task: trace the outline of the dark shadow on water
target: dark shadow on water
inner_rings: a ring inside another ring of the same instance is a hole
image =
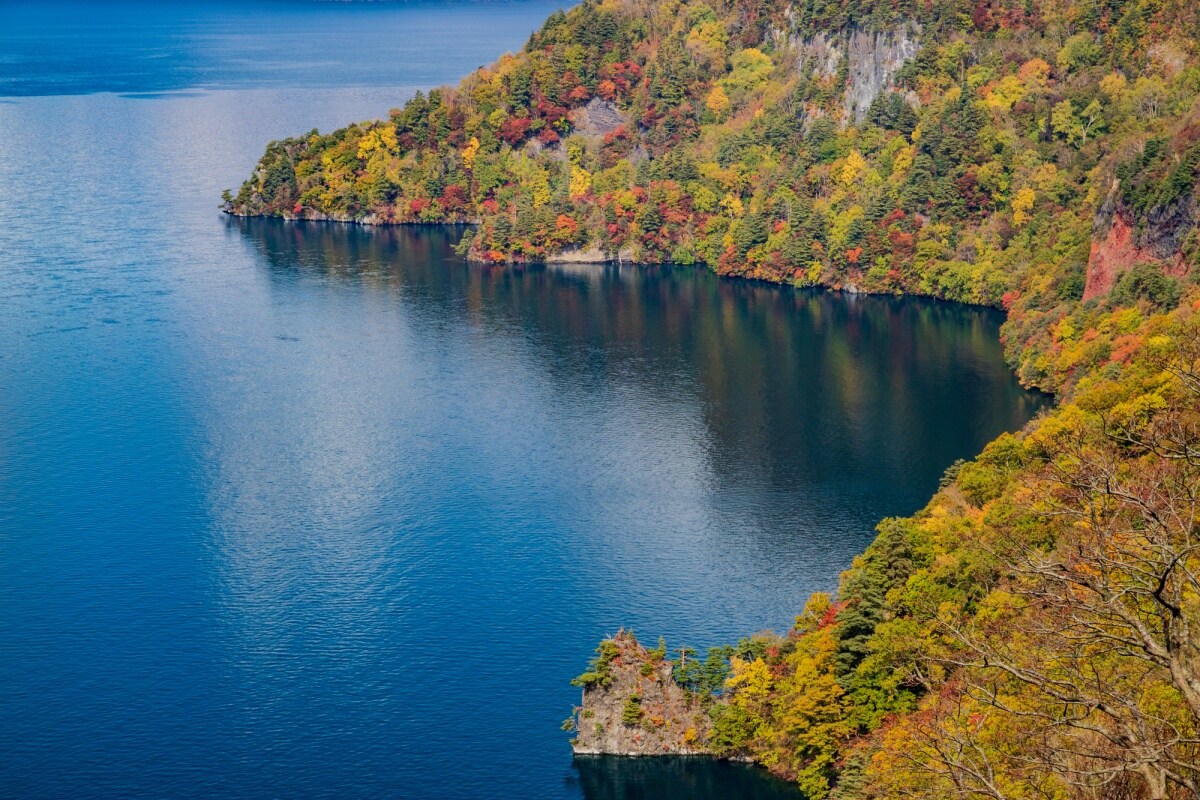
[[[684,800],[803,800],[803,794],[793,785],[774,777],[756,766],[695,757],[628,758],[584,756],[575,758],[574,764],[585,800],[661,800],[665,798]]]
[[[601,388],[618,375],[653,392],[688,384],[698,389],[724,487],[742,487],[746,475],[765,476],[773,492],[792,493],[798,485],[818,487],[812,524],[821,527],[820,504],[848,499],[818,496],[828,487],[852,491],[863,508],[862,546],[881,515],[912,513],[930,497],[943,470],[957,458],[970,458],[1002,431],[1017,429],[1049,403],[1048,397],[1021,389],[1004,363],[998,336],[1002,315],[997,311],[921,298],[851,295],[718,277],[703,267],[584,265],[479,266],[465,264],[452,250],[464,226],[379,227],[260,219],[230,219],[264,260],[271,281],[283,292],[303,280],[403,298],[430,330],[452,331],[473,323],[500,337],[519,335],[536,344],[548,374],[564,391]],[[750,502],[746,512],[757,516],[764,504]]]

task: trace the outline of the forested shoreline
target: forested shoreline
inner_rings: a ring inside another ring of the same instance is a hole
[[[879,293],[917,294],[1004,308],[1006,357],[1022,382],[1057,394],[1055,410],[948,470],[941,489],[921,513],[880,523],[876,540],[843,576],[836,596],[815,594],[787,634],[751,637],[700,659],[641,645],[625,634],[605,642],[581,682],[586,700],[571,722],[579,744],[635,749],[651,739],[659,751],[751,758],[821,797],[1200,798],[1200,231],[1200,11],[1186,0],[949,0],[829,3],[590,1],[548,19],[522,51],[392,111],[387,119],[271,143],[251,178],[225,200],[228,213],[373,223],[475,222],[462,254],[495,263],[571,258],[704,264],[724,275]]]

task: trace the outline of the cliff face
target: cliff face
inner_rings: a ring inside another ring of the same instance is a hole
[[[629,118],[614,103],[598,98],[593,98],[584,105],[571,111],[568,116],[576,133],[586,137],[601,138],[631,124]]]
[[[622,632],[611,640],[614,649],[604,665],[605,678],[584,686],[582,701],[575,714],[576,737],[572,743],[574,753],[582,755],[601,754],[631,756],[667,755],[701,755],[709,752],[704,745],[710,724],[697,699],[691,696],[676,683],[672,675],[673,664],[663,656],[641,646],[632,635]]]
[[[918,44],[916,33],[906,28],[869,34],[857,29],[849,37],[846,45],[849,71],[849,79],[843,103],[847,117],[855,123],[860,122],[865,116],[872,102],[886,89],[892,87],[893,79],[900,68],[917,54]]]
[[[870,32],[857,28],[834,34],[823,32],[798,42],[800,70],[811,68],[815,74],[825,78],[834,77],[845,61],[847,72],[847,80],[842,103],[844,124],[857,124],[863,120],[873,101],[884,91],[893,87],[893,81],[900,68],[915,56],[919,47],[918,38],[919,30],[913,25],[886,30]]]
[[[1087,269],[1083,299],[1087,301],[1107,295],[1123,274],[1136,265],[1149,263],[1158,264],[1166,275],[1178,278],[1187,275],[1192,267],[1183,251],[1185,245],[1184,238],[1192,229],[1198,219],[1197,202],[1194,194],[1164,206],[1152,208],[1138,220],[1132,210],[1118,200],[1120,184],[1114,180],[1108,197],[1097,216]]]

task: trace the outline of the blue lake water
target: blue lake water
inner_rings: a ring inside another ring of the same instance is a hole
[[[719,279],[702,269],[584,267],[476,268],[452,257],[453,228],[379,229],[223,218],[216,209],[221,189],[238,185],[271,138],[382,115],[409,96],[516,48],[557,3],[496,2],[0,5],[0,391],[0,796],[43,797],[779,797],[788,794],[750,768],[693,761],[573,761],[560,724],[578,695],[569,685],[600,637],[621,627],[702,647],[765,628],[785,629],[811,590],[829,590],[883,515],[911,513],[930,496],[944,467],[1022,424],[1046,402],[1018,388],[1001,361],[997,313],[919,300],[851,297]]]

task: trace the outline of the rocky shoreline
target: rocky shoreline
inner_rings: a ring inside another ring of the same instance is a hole
[[[576,734],[570,743],[576,755],[656,756],[665,755],[714,756],[713,750],[706,745],[712,722],[699,696],[688,692],[676,682],[673,673],[674,664],[663,651],[644,648],[630,632],[621,631],[604,642],[590,670],[575,681],[582,687],[581,701],[569,722]]]

